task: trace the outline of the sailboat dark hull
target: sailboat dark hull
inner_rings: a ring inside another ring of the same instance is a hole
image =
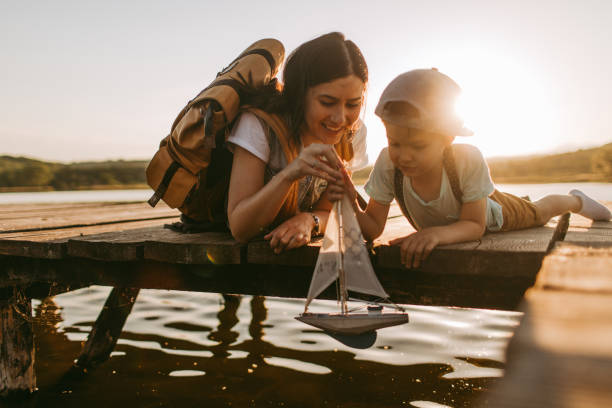
[[[294,318],[300,321],[313,326],[332,333],[347,334],[359,334],[387,327],[403,324],[409,321],[407,313],[396,313],[363,313],[349,314],[305,313]]]

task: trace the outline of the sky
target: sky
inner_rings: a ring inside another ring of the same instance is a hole
[[[61,162],[116,159],[150,159],[181,108],[214,78],[217,72],[257,39],[272,37],[282,41],[288,53],[303,42],[331,31],[340,31],[359,46],[369,66],[370,79],[363,118],[368,128],[368,152],[371,164],[386,144],[384,128],[373,112],[382,90],[398,74],[413,69],[435,67],[452,78],[464,89],[458,109],[476,135],[456,141],[477,145],[486,157],[524,155],[575,150],[612,142],[612,123],[610,116],[612,101],[612,2],[608,0],[565,1],[561,0],[365,1],[357,0],[259,1],[6,1],[0,2],[0,93],[0,153]]]

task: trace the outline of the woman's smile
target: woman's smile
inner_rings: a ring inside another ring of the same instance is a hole
[[[314,143],[337,144],[341,138],[357,121],[361,110],[363,95],[365,87],[364,83],[355,75],[340,78],[314,86],[308,90],[305,105],[305,127],[302,140],[304,146]]]

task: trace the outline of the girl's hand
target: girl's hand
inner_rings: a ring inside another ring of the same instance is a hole
[[[263,238],[270,241],[270,246],[276,255],[285,250],[299,247],[305,245],[311,241],[311,233],[314,226],[314,221],[312,215],[309,213],[299,213],[284,222],[269,233]]]
[[[440,240],[435,229],[428,228],[414,233],[410,235],[389,241],[390,245],[400,245],[401,263],[407,268],[415,268],[420,266],[422,262],[426,259],[434,248],[439,244]]]
[[[339,170],[342,176],[342,178],[333,183],[329,182],[326,190],[327,198],[330,202],[341,200],[344,194],[347,194],[351,202],[356,200],[357,193],[347,169],[342,165]]]
[[[305,176],[310,175],[322,178],[326,180],[331,184],[336,184],[341,183],[342,175],[339,169],[342,168],[342,163],[332,145],[313,143],[301,151],[298,157],[294,160],[283,170],[290,181],[295,181]]]
[[[347,195],[355,211],[359,208],[357,200],[358,193],[353,183],[350,175],[348,171],[344,166],[340,170],[343,177],[342,193]]]

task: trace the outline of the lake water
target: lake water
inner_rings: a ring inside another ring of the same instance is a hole
[[[84,374],[69,370],[111,290],[107,287],[92,286],[33,303],[36,350],[36,369],[39,391],[30,399],[14,406],[43,407],[106,407],[110,406],[157,407],[407,407],[429,408],[473,406],[503,374],[505,348],[521,318],[519,312],[405,305],[411,319],[408,324],[379,330],[375,338],[366,336],[349,341],[334,338],[293,319],[303,310],[303,300],[142,289],[110,360]],[[140,201],[149,198],[149,190],[121,190],[117,191],[17,193],[0,193],[0,203],[111,201]],[[553,185],[506,185],[499,189],[537,199],[546,193],[565,193],[576,186],[602,200],[612,201],[612,184]],[[336,302],[318,301],[310,308],[313,312],[335,310]]]
[[[0,193],[0,204],[43,203],[93,202],[109,201],[113,202],[130,201],[146,201],[152,196],[152,191],[147,189],[129,190],[61,191],[30,192]],[[549,184],[501,184],[497,185],[498,190],[521,196],[529,195],[532,200],[536,200],[547,194],[566,194],[573,188],[579,189],[595,198],[604,201],[612,201],[612,183],[553,183]],[[359,188],[363,194],[363,189]]]
[[[378,331],[376,338],[363,337],[346,344],[292,318],[303,311],[303,300],[152,290],[141,291],[111,359],[83,376],[69,373],[70,365],[77,355],[110,290],[106,287],[88,287],[34,304],[38,386],[40,391],[33,397],[33,406],[56,407],[160,406],[179,407],[203,406],[210,407],[469,407],[502,375],[505,347],[522,315],[514,312],[437,307],[407,306],[411,323]],[[313,312],[335,310],[336,302],[320,301],[310,308]]]

